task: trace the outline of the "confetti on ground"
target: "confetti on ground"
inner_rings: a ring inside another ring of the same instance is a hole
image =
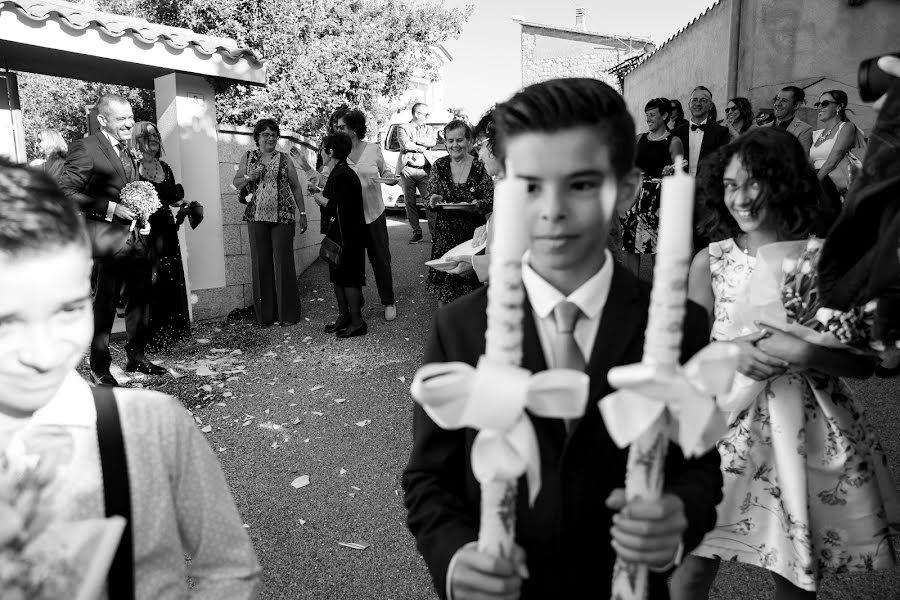
[[[233,393],[230,391],[225,391],[222,395],[223,397],[228,398],[233,397]]]
[[[402,383],[405,383],[406,380],[405,376],[402,376],[397,379]]]
[[[324,413],[317,411],[312,411],[311,415],[312,414],[318,416],[323,416],[324,414]]]
[[[303,359],[299,357],[292,359],[293,364],[294,363],[297,363],[302,361]]]
[[[209,433],[212,431],[212,427],[211,425],[207,425],[201,428],[201,432],[205,433]]]
[[[224,452],[229,449],[228,448],[228,447],[219,447],[217,451],[221,453]]]
[[[307,521],[301,518],[301,519],[298,520],[299,525],[305,525]]]
[[[363,550],[369,547],[371,545],[366,543],[360,542],[339,542],[338,545],[344,547],[357,550]]]
[[[196,372],[197,376],[204,377],[213,376],[218,374],[206,366],[200,366]]]
[[[371,420],[369,419],[368,419],[354,423],[360,427],[364,427],[370,424]]]
[[[356,486],[351,486],[351,488],[357,491],[361,491],[361,488]]]
[[[295,403],[291,403],[287,406],[291,407],[295,407],[298,405]]]
[[[252,419],[248,420],[247,420],[242,423],[242,426],[246,427],[252,423]]]
[[[344,475],[347,473],[346,469],[342,468],[341,468],[339,472],[339,475],[343,476]]]
[[[211,392],[212,392],[212,386],[208,384],[206,384],[201,386],[198,388],[208,393]]]
[[[296,425],[301,423],[301,421],[299,417],[298,417],[294,419],[293,424]]]
[[[214,348],[210,350],[210,352],[215,353],[229,353],[229,349],[219,348]]]
[[[287,393],[290,394],[294,394],[295,392],[296,391],[292,388],[293,389],[288,389]]]
[[[216,405],[222,407],[226,407],[227,405],[226,403],[222,402],[217,402]]]
[[[250,525],[245,523],[244,525],[243,523],[243,527],[245,528],[248,528],[249,530],[250,526]]]
[[[311,340],[314,339],[310,336],[305,336],[302,340],[302,342],[306,342]]]
[[[277,357],[277,355],[275,352],[271,352],[271,351],[266,353],[262,356],[267,357]]]
[[[308,390],[312,392],[317,391],[324,388],[324,386],[322,385],[317,385],[313,387]]]
[[[293,480],[291,484],[293,487],[299,489],[308,486],[310,483],[310,475],[302,475]]]
[[[181,373],[170,367],[169,369],[168,367],[168,371],[173,377],[177,379],[185,376]]]
[[[346,402],[346,399],[344,398],[335,398],[334,401],[336,403],[342,403]]]
[[[199,344],[203,344],[203,345],[211,343],[210,342],[210,340],[205,338],[199,338],[195,341]]]

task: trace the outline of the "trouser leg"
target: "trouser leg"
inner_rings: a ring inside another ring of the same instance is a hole
[[[674,572],[669,583],[671,600],[708,600],[710,590],[716,577],[720,562],[720,560],[689,555],[684,558],[682,563]]]
[[[373,222],[367,225],[367,250],[369,261],[372,267],[379,296],[382,304],[386,306],[394,304],[395,300],[392,282],[391,261],[388,232],[385,212],[383,212]]]
[[[108,372],[111,365],[111,356],[109,350],[109,340],[115,316],[115,307],[118,284],[113,258],[106,258],[95,261],[95,290],[93,302],[94,333],[91,344],[90,357],[90,368],[94,373],[101,374]]]
[[[413,179],[415,170],[409,167],[404,167],[401,172],[400,177],[400,182],[403,193],[407,219],[414,233],[421,234],[421,227],[419,223],[419,213],[416,204],[416,185]]]
[[[345,287],[344,291],[346,295],[348,307],[351,319],[350,327],[360,327],[364,322],[362,317],[363,297],[362,291],[360,287]]]
[[[415,180],[417,189],[424,202],[428,199],[427,185],[428,175],[424,170],[420,170],[420,176]],[[430,236],[433,238],[435,229],[436,215],[435,211],[425,208],[425,213],[428,224]]]
[[[148,259],[133,259],[121,263],[119,267],[119,278],[125,282],[125,321],[127,338],[125,348],[129,361],[140,361],[146,358],[144,353],[149,322],[149,318],[151,265]]]
[[[282,325],[297,323],[300,319],[300,304],[295,265],[293,245],[295,230],[295,225],[277,224],[272,227],[272,238],[275,290],[278,320]]]
[[[250,245],[250,255],[253,291],[254,306],[257,323],[262,326],[271,325],[276,319],[275,301],[275,286],[271,229],[272,224],[263,222],[247,222]]]
[[[339,322],[349,317],[349,311],[345,288],[334,283],[333,286],[339,312],[337,320]]]

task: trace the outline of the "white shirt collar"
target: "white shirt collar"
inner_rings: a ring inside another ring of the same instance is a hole
[[[691,120],[690,122],[689,120],[690,125],[695,126],[702,126],[708,123],[708,117],[707,117],[700,123],[695,123]],[[694,132],[700,131],[702,134],[702,130],[691,130]]]
[[[96,422],[96,411],[91,390],[87,382],[73,370],[67,375],[58,391],[49,402],[35,412],[29,421],[29,426],[36,425],[53,425],[83,427],[93,426]]]
[[[121,143],[124,150],[126,145],[119,140],[115,138],[106,131],[101,128],[101,133],[106,137],[114,149]]]
[[[540,319],[548,318],[558,303],[567,300],[577,305],[588,319],[597,320],[606,303],[610,290],[613,271],[613,257],[607,248],[604,252],[605,259],[602,268],[568,296],[565,296],[531,268],[529,264],[530,251],[523,256],[522,269],[523,283],[533,310]]]

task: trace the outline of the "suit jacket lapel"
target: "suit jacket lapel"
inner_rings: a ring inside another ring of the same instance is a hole
[[[523,304],[523,332],[522,349],[523,353],[522,362],[522,367],[532,372],[539,372],[547,369],[547,364],[536,326],[533,310],[527,295]]]
[[[124,187],[125,184],[129,182],[125,170],[118,153],[106,136],[102,131],[97,131],[96,136],[98,139],[100,149],[102,150],[120,177],[123,183],[120,187]]]

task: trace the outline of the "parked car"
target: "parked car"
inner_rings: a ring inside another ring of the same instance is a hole
[[[393,171],[396,167],[400,151],[398,135],[399,126],[412,120],[410,110],[404,110],[393,115],[388,125],[379,130],[378,142],[381,147],[385,163]],[[382,194],[386,210],[393,211],[405,211],[405,200],[402,188],[398,181],[397,185],[382,184]],[[446,148],[443,136],[443,128],[453,118],[450,113],[442,112],[430,115],[428,124],[436,130],[438,135],[438,143],[432,150],[438,158],[447,154]],[[421,197],[417,194],[417,206],[424,207]]]

